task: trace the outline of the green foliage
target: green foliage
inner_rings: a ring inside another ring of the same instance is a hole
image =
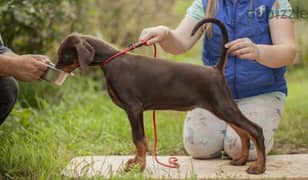
[[[174,27],[178,24],[185,13],[186,9],[192,1],[182,0],[178,1],[172,0],[164,1],[166,0],[157,0],[153,1],[135,0],[131,1],[123,0],[112,1],[108,0],[95,0],[86,2],[80,9],[78,21],[83,23],[76,24],[82,32],[90,33],[98,36],[114,44],[122,46],[127,46],[127,44],[138,40],[139,35],[143,28],[151,26],[156,26],[162,24]],[[87,26],[84,26],[84,23],[90,25],[91,29]]]
[[[19,54],[33,54],[37,53],[50,55],[52,60],[55,59],[56,55],[55,51],[62,38],[71,31],[73,24],[77,18],[76,11],[77,11],[76,7],[82,2],[78,0],[60,1],[62,0],[8,0],[6,1],[0,0],[0,30],[3,39],[7,47],[11,48],[14,51]],[[60,97],[55,88],[46,83],[35,83],[31,84],[20,83],[21,90],[20,99],[22,103],[23,107],[37,107],[44,103],[45,98]]]
[[[308,85],[307,74],[307,69],[298,69],[292,71],[288,74],[289,88],[289,93],[286,104],[285,112],[279,128],[280,128],[276,135],[278,138],[278,143],[281,147],[285,144],[292,144],[298,147],[308,147],[308,140],[307,142],[308,134],[308,114],[307,110],[308,104],[308,90],[307,92]]]
[[[53,48],[55,42],[56,44],[65,32],[70,31],[73,21],[77,20],[75,8],[80,1],[68,0],[70,1],[52,0],[10,0],[6,1],[0,1],[0,23],[1,21],[0,31],[7,46],[19,53],[44,53]]]
[[[293,7],[299,6],[297,7],[307,8],[308,6],[308,2],[307,1],[299,0],[289,0],[289,1]]]
[[[297,41],[298,49],[298,55],[297,60],[298,66],[307,65],[308,63],[308,40],[307,42],[308,36],[308,31],[307,27],[308,25],[308,21],[302,20],[296,22],[295,31]],[[308,13],[308,8],[307,11]]]

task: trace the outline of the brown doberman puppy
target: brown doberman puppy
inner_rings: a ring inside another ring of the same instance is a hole
[[[223,42],[221,49],[222,53],[217,65],[212,67],[195,65],[175,62],[136,55],[130,54],[126,54],[103,66],[102,69],[105,75],[107,90],[114,103],[126,111],[131,126],[133,141],[136,147],[136,154],[135,158],[129,160],[126,164],[126,170],[130,170],[132,166],[139,165],[143,171],[145,167],[146,161],[146,153],[148,149],[147,140],[145,136],[143,118],[143,112],[147,110],[168,110],[187,111],[196,108],[203,108],[208,110],[232,127],[240,137],[242,145],[242,151],[241,156],[231,161],[231,165],[242,165],[246,164],[249,153],[249,139],[253,141],[257,149],[257,161],[247,169],[247,173],[258,174],[265,172],[265,152],[263,132],[261,128],[256,124],[248,120],[241,112],[232,98],[226,83],[223,72],[227,57],[227,50],[223,45],[228,42],[227,32],[224,24],[215,19],[204,19],[195,26],[192,35],[205,23],[213,23],[219,26],[222,32]],[[107,43],[90,36],[73,33],[64,39],[58,51],[59,58],[56,67],[61,69],[67,72],[71,72],[80,66],[82,69],[99,64],[104,60],[118,52],[118,50]]]

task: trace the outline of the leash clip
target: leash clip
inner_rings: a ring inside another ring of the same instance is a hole
[[[129,49],[131,50],[135,49],[134,44],[133,43],[129,43],[128,46]]]
[[[147,41],[141,41],[137,43],[132,43],[128,44],[128,48],[131,50],[133,50],[137,48],[142,47],[142,46],[147,45]]]

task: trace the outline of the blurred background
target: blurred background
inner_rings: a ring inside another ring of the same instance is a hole
[[[20,83],[20,94],[18,103],[8,119],[0,128],[0,177],[54,178],[59,177],[60,171],[71,158],[78,155],[111,154],[132,154],[134,149],[130,139],[130,128],[125,113],[114,105],[110,100],[104,89],[103,73],[97,68],[93,68],[88,74],[81,74],[77,72],[76,76],[67,80],[63,86],[56,87],[45,82],[31,83],[33,84]],[[106,0],[0,0],[0,31],[5,44],[18,54],[28,54],[32,53],[47,54],[55,63],[57,49],[61,41],[71,32],[76,32],[90,34],[114,44],[120,48],[124,48],[130,43],[138,41],[139,35],[143,28],[152,26],[163,25],[175,28],[183,17],[193,0],[118,0],[114,1]],[[308,153],[308,95],[307,91],[308,87],[308,1],[298,0],[290,0],[296,16],[294,21],[299,50],[295,65],[290,66],[287,75],[289,86],[289,95],[284,116],[276,136],[276,144],[272,153]],[[158,115],[158,127],[161,140],[159,144],[160,148],[159,154],[175,154],[182,155],[186,154],[182,144],[182,124],[186,113],[163,112]],[[164,58],[191,63],[201,64],[201,43],[185,54],[175,56],[159,51],[159,56]],[[152,144],[152,127],[150,117],[146,112],[146,120],[147,134]],[[151,56],[152,48],[139,48],[135,53]],[[302,12],[302,17],[298,15]]]

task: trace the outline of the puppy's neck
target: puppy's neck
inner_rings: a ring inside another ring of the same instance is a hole
[[[87,37],[86,36],[87,40],[95,50],[95,55],[93,60],[89,65],[89,66],[93,66],[97,65],[101,63],[108,58],[112,56],[118,52],[119,52],[119,50],[109,43],[105,42],[106,41],[101,40],[91,37]]]

